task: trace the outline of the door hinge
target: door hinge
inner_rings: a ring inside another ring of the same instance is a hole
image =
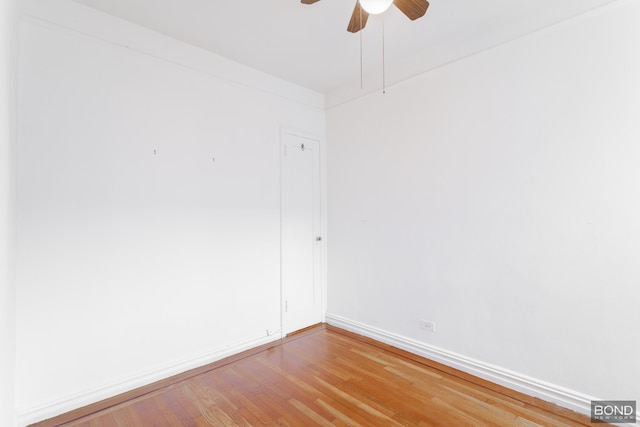
[[[284,303],[285,312],[288,312],[288,302],[286,299]]]

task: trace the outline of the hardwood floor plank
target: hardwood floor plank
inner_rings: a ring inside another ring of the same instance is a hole
[[[238,402],[238,413],[253,426],[257,426],[264,425],[264,426],[273,425],[273,419],[268,416],[262,409],[255,404],[253,400],[255,396],[251,390],[257,389],[257,385],[252,385],[250,388],[245,386],[245,378],[238,373],[235,368],[221,370],[217,378],[216,384],[228,394],[232,400]],[[205,380],[214,378],[209,375]]]
[[[338,381],[334,378],[321,372],[317,372],[316,377],[317,381],[324,385],[324,387],[330,389],[335,397],[345,396],[347,400],[354,398],[374,411],[381,414],[385,417],[390,418],[396,415],[396,410],[393,409],[379,399],[374,399],[375,395],[380,395],[380,390],[371,389],[366,393],[367,389],[362,387],[363,379],[352,379],[345,381]]]
[[[438,413],[446,413],[449,419],[453,421],[452,425],[458,425],[462,426],[466,425],[473,426],[483,426],[487,425],[486,422],[464,410],[438,397],[431,398],[431,403],[435,405],[436,411]]]
[[[180,402],[182,400],[175,397],[179,392],[179,390],[173,390],[172,392],[161,395],[160,397],[163,401],[164,407],[175,415],[176,419],[182,426],[187,427],[196,427],[197,425],[195,421],[195,414],[189,412]]]
[[[394,421],[389,415],[382,412],[365,402],[365,399],[360,399],[357,397],[341,390],[337,387],[326,382],[319,378],[315,380],[323,387],[329,390],[334,397],[342,401],[363,411],[367,414],[373,417],[375,421],[381,425],[398,427],[402,427],[402,425]]]
[[[344,423],[348,426],[359,427],[364,427],[359,423],[341,411],[319,398],[316,402],[324,409],[333,415],[336,419],[334,423],[338,420]]]
[[[396,348],[336,328],[320,326],[291,336],[278,345],[273,345],[203,367],[144,388],[136,396],[133,391],[35,425],[39,427],[142,427],[279,426],[291,427],[308,426],[388,427],[461,426],[583,427],[591,425],[589,418],[514,391]]]
[[[326,418],[296,399],[292,398],[289,401],[290,404],[309,417],[316,425],[324,427],[329,427],[334,425]]]

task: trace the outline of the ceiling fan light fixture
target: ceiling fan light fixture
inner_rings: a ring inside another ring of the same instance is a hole
[[[372,14],[380,14],[386,11],[390,7],[394,0],[359,0],[362,7],[367,13]]]

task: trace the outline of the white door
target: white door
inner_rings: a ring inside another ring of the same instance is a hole
[[[281,236],[282,312],[283,332],[287,334],[321,322],[323,318],[322,281],[322,250],[323,242],[321,234],[320,169],[319,142],[308,138],[282,133],[282,175]]]

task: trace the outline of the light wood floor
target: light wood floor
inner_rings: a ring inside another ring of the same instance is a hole
[[[131,394],[82,409],[42,423],[38,426],[209,426],[497,426],[590,426],[590,419],[411,354],[336,328],[320,326],[285,340],[277,346],[237,357],[139,390]]]

